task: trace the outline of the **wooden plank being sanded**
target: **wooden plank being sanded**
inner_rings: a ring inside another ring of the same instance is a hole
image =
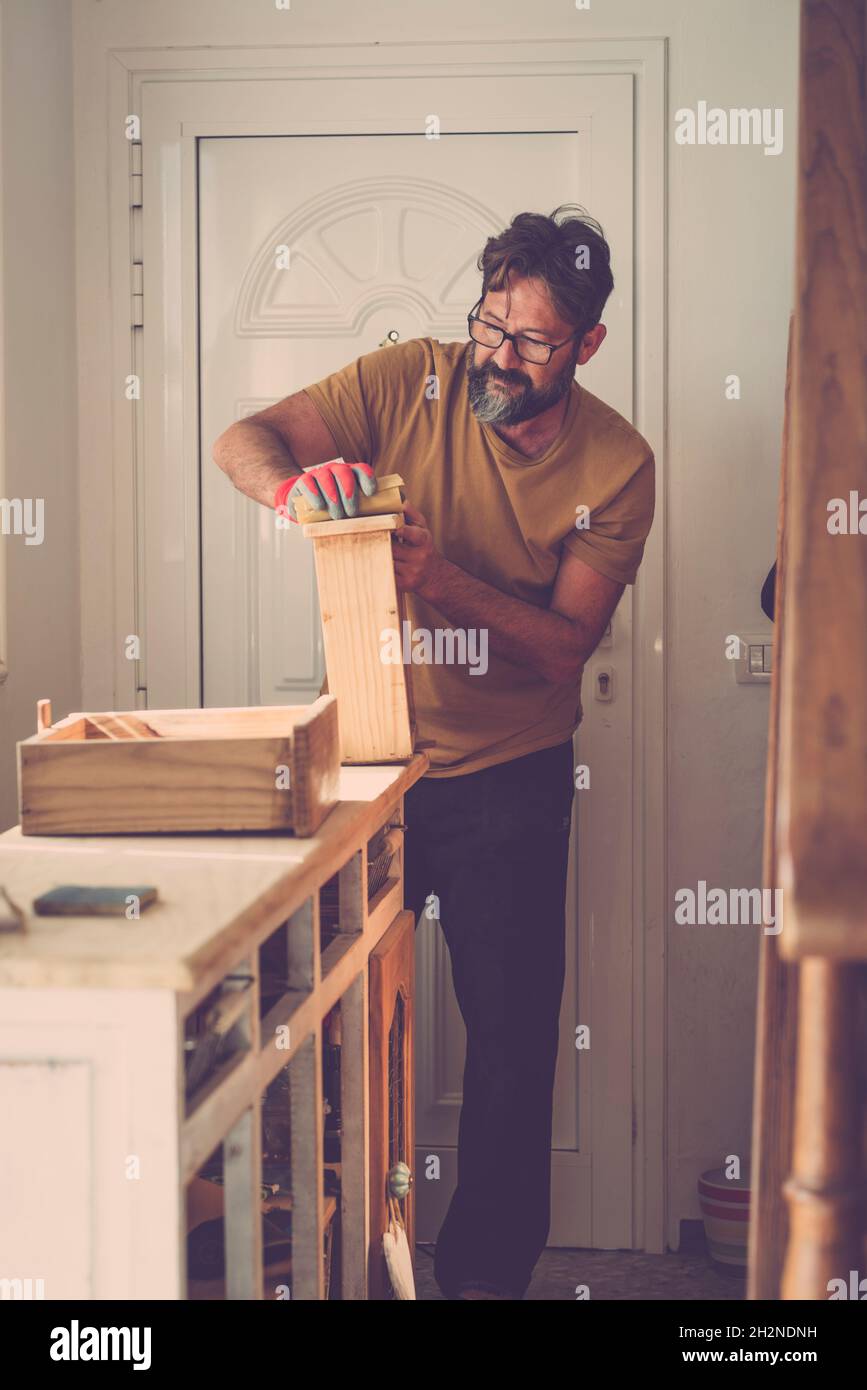
[[[414,743],[413,710],[409,668],[389,660],[382,634],[393,631],[402,634],[405,617],[404,597],[396,588],[391,533],[404,525],[402,513],[379,516],[370,516],[305,526],[303,534],[313,542],[329,692],[338,698],[341,758],[344,763],[380,763],[404,761],[412,756]]]

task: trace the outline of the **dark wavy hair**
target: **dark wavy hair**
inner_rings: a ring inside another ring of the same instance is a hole
[[[526,212],[516,215],[507,229],[487,241],[476,265],[482,274],[482,299],[488,291],[508,289],[507,277],[513,271],[523,276],[540,278],[546,284],[553,304],[562,319],[573,324],[583,335],[598,324],[605,304],[614,286],[610,263],[610,249],[600,225],[578,205],[563,204],[548,216]],[[578,265],[580,247],[586,247],[585,268]]]

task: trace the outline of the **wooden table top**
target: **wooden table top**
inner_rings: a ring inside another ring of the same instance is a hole
[[[392,805],[427,771],[429,758],[418,752],[408,763],[341,768],[339,805],[327,816],[315,836],[303,839],[281,832],[50,837],[22,835],[18,826],[0,835],[0,884],[27,915],[26,933],[0,933],[0,987],[163,988],[180,991],[191,990],[220,954],[235,949],[240,938],[276,912],[288,917],[337,871],[338,866],[374,833]],[[35,897],[65,883],[86,886],[156,886],[160,898],[135,921],[120,917],[37,917],[31,909]]]

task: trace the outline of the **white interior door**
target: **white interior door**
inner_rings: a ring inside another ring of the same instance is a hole
[[[511,76],[504,113],[490,111],[492,89],[476,92],[478,121],[461,120],[462,133],[386,133],[386,87],[377,132],[199,138],[198,171],[203,704],[304,703],[318,694],[323,668],[311,552],[296,529],[277,530],[270,512],[238,494],[209,460],[213,441],[229,423],[311,383],[381,343],[387,333],[464,340],[466,314],[478,296],[476,260],[485,240],[523,210],[550,212],[561,202],[579,202],[601,220],[612,246],[616,288],[605,314],[609,337],[580,380],[629,418],[632,414],[633,218],[632,82],[628,76],[541,79]],[[631,1024],[622,1002],[631,993],[631,591],[615,617],[612,649],[602,649],[585,674],[585,714],[576,755],[592,766],[592,792],[576,792],[577,837],[570,871],[568,953],[555,1107],[552,1244],[631,1245]],[[431,923],[418,931],[417,1180],[419,1239],[432,1239],[453,1187],[464,1037],[442,935]],[[614,702],[593,701],[595,665],[617,663]],[[593,1012],[592,1049],[576,1051],[575,1031]],[[598,1137],[605,1164],[594,1189],[591,1170]],[[440,1181],[424,1181],[433,1154],[440,1158]],[[436,98],[419,109],[443,112],[442,83]],[[281,269],[280,248],[289,246],[289,267]]]

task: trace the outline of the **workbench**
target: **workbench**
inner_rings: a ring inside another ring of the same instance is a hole
[[[401,765],[341,768],[339,803],[309,840],[282,833],[25,837],[15,828],[0,836],[0,883],[29,916],[26,933],[0,934],[0,1278],[40,1281],[45,1299],[183,1299],[187,1297],[188,1190],[208,1158],[222,1146],[226,1299],[326,1298],[323,1250],[327,1224],[334,1219],[340,1235],[338,1297],[357,1300],[388,1296],[380,1236],[388,1220],[384,1178],[389,1164],[412,1155],[412,914],[404,910],[402,847],[374,897],[368,898],[367,845],[383,827],[403,824],[403,796],[429,767],[425,753]],[[286,1067],[291,1143],[291,1281],[277,1286],[262,1267],[262,1095]],[[159,901],[134,918],[36,918],[29,910],[34,897],[59,885],[156,885]],[[339,1194],[324,1194],[322,1027],[337,1007],[341,1021]],[[216,1001],[235,1010],[234,1049],[191,1097],[185,1065],[192,1021]],[[286,992],[265,1006],[260,963],[276,945],[283,948]],[[339,908],[334,934],[323,946],[320,935],[320,894],[336,874]],[[400,1154],[395,1154],[389,1063],[401,1071]],[[412,1194],[401,1205],[412,1237]],[[399,1003],[400,1037],[388,1030]]]

